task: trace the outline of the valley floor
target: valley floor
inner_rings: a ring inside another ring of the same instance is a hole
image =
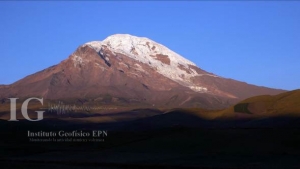
[[[159,168],[271,168],[300,168],[300,126],[299,119],[287,118],[271,119],[264,121],[243,121],[239,123],[231,121],[213,122],[207,121],[205,126],[195,127],[188,127],[181,125],[175,125],[159,128],[153,128],[145,127],[145,131],[140,125],[135,127],[136,121],[131,121],[120,124],[78,123],[67,122],[53,119],[34,123],[25,121],[15,122],[0,121],[0,131],[1,135],[0,146],[0,165],[6,168],[72,168],[76,169],[85,168]],[[103,142],[94,142],[90,143],[80,142],[67,142],[63,143],[53,142],[30,142],[27,133],[28,130],[33,131],[65,131],[84,130],[88,131],[93,130],[107,130],[109,134],[105,137]],[[267,122],[269,127],[262,127],[261,123],[266,124]],[[285,121],[284,125],[278,122]],[[227,126],[221,125],[228,122]]]

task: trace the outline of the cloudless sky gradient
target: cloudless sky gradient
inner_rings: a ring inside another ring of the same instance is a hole
[[[227,1],[206,1],[202,2],[192,1],[167,1],[163,2],[155,1],[144,2],[132,1],[107,1],[103,2],[89,1],[59,2],[55,1],[21,2],[16,1],[12,2],[0,1],[0,84],[10,84],[26,76],[56,64],[67,58],[78,46],[89,41],[102,40],[111,34],[124,33],[146,37],[164,45],[195,63],[203,69],[223,77],[230,78],[261,86],[291,90],[300,88],[300,1]]]

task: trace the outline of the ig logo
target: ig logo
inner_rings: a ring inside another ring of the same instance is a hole
[[[36,98],[28,98],[28,99],[24,101],[21,108],[21,112],[24,118],[30,121],[39,121],[43,119],[43,113],[46,111],[36,111],[37,113],[37,118],[38,119],[34,120],[30,118],[29,118],[27,110],[29,102],[32,100],[38,100],[43,106],[43,97],[42,99]],[[10,120],[7,121],[20,121],[16,119],[16,102],[18,98],[9,98],[11,102],[10,114],[11,116],[10,115]]]

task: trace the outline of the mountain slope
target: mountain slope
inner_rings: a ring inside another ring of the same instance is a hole
[[[266,95],[249,98],[243,101],[236,105],[234,111],[237,112],[244,113],[248,113],[252,115],[265,116],[270,117],[268,116],[287,115],[294,115],[299,116],[300,114],[300,90],[293,90],[295,91],[291,91],[279,94],[274,96]],[[241,105],[245,107],[244,111],[238,106]]]
[[[227,119],[238,118],[258,118],[284,116],[293,116],[300,117],[300,90],[295,90],[293,91],[285,92],[274,96],[268,95],[263,95],[251,97],[240,102],[226,109],[222,110],[212,111],[208,111],[196,109],[183,109],[179,111],[192,114],[205,119],[214,119],[223,118]]]
[[[109,37],[102,41],[97,41],[89,42],[78,47],[78,49],[65,60],[58,64],[26,77],[10,85],[4,87],[0,87],[0,98],[15,97],[23,98],[35,96],[47,99],[63,99],[68,100],[85,99],[93,102],[111,104],[124,104],[122,105],[135,104],[149,106],[186,107],[221,108],[227,107],[233,103],[245,98],[257,95],[266,94],[277,94],[283,91],[281,90],[260,87],[229,79],[226,79],[198,68],[195,64],[164,46],[153,41],[147,38],[141,38],[125,34],[117,34]]]

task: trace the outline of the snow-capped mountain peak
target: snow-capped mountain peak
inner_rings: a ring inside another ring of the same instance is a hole
[[[230,79],[222,78],[199,68],[193,63],[164,46],[147,38],[142,38],[129,35],[118,34],[107,37],[104,41],[93,41],[80,46],[66,59],[60,63],[28,76],[8,86],[0,86],[0,100],[6,98],[13,97],[22,98],[39,96],[47,99],[56,100],[64,99],[69,101],[83,99],[97,104],[127,105],[136,105],[164,107],[198,106],[205,108],[223,108],[238,100],[260,94],[276,94],[283,91],[251,85]]]

